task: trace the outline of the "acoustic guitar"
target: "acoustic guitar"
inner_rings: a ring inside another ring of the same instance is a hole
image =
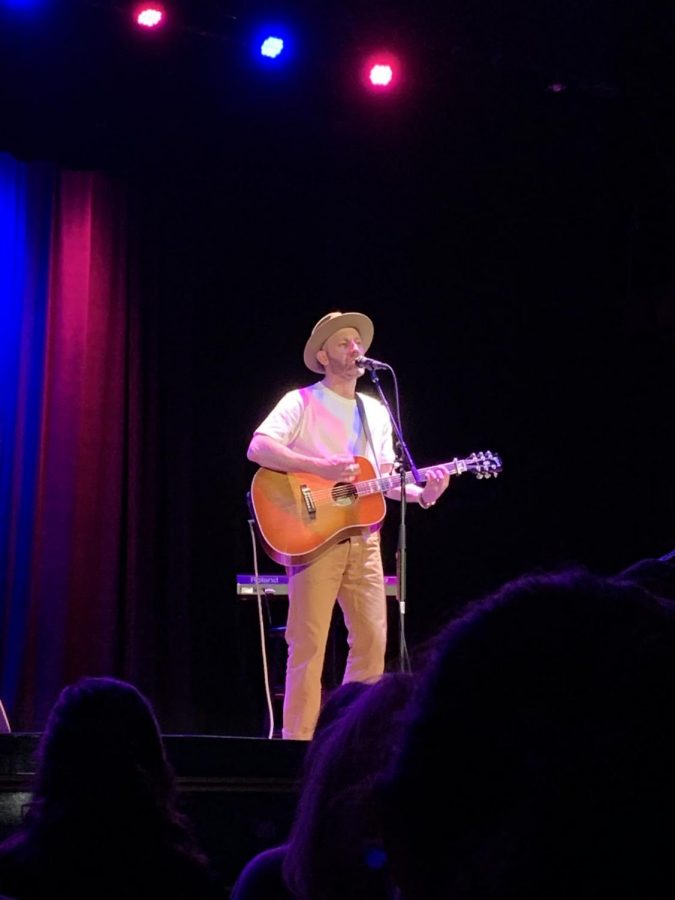
[[[357,455],[361,475],[366,479],[354,482],[332,482],[309,473],[284,472],[260,467],[253,477],[250,494],[251,507],[265,551],[271,559],[283,565],[295,566],[310,563],[333,545],[368,528],[375,530],[380,527],[386,512],[385,493],[401,484],[401,476],[397,473],[377,477],[370,460]],[[500,456],[489,452],[475,453],[466,458],[440,464],[452,477],[469,471],[479,479],[495,477],[503,470]],[[405,473],[405,484],[414,483],[413,473]],[[419,470],[422,480],[428,471],[439,466],[433,466]]]

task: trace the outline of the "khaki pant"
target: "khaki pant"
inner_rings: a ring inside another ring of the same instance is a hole
[[[379,532],[367,533],[362,536],[354,537],[333,546],[308,566],[289,567],[289,611],[285,635],[288,648],[282,734],[285,739],[310,740],[313,734],[321,703],[321,680],[328,636],[334,605],[337,599],[343,613],[348,635],[348,653],[343,681],[363,681],[378,677],[383,673],[386,648],[387,612]]]

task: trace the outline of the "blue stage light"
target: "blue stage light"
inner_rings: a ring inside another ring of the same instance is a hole
[[[289,63],[294,61],[297,51],[297,39],[294,28],[290,27],[288,23],[276,20],[268,20],[254,24],[247,39],[250,54],[255,64],[259,67],[277,70],[281,68],[286,68]]]
[[[284,41],[282,37],[270,35],[263,40],[260,47],[260,52],[262,56],[273,59],[278,57],[284,51]]]
[[[20,12],[38,12],[43,10],[49,6],[48,0],[0,0],[0,6]]]

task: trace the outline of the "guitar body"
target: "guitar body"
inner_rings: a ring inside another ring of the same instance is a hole
[[[251,500],[261,539],[267,554],[281,565],[304,565],[313,561],[335,543],[361,532],[365,528],[377,531],[386,515],[386,502],[382,492],[361,494],[347,482],[334,483],[307,473],[287,473],[261,468],[254,475],[251,487]],[[354,457],[360,466],[359,479],[376,479],[372,464],[365,457]]]
[[[261,467],[253,477],[250,494],[252,508],[265,552],[276,562],[289,566],[305,565],[313,561],[334,544],[367,529],[374,531],[380,528],[386,512],[385,493],[400,486],[401,474],[393,473],[377,477],[370,461],[363,457],[355,456],[360,468],[358,482],[332,482],[307,473],[285,473]],[[470,471],[479,479],[495,478],[503,469],[500,456],[488,451],[440,464],[452,477]],[[406,485],[414,483],[412,471],[404,474]],[[421,469],[418,474],[423,482],[430,469]]]

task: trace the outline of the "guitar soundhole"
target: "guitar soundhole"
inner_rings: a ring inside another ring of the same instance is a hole
[[[344,506],[350,505],[355,502],[357,495],[357,491],[354,485],[349,483],[344,483],[338,482],[333,486],[332,493],[332,499],[337,505]]]

